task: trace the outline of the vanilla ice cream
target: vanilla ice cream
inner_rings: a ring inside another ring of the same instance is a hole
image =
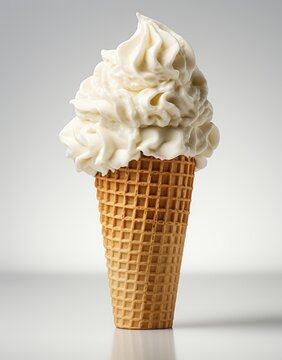
[[[211,156],[219,141],[219,131],[212,121],[212,108],[207,98],[207,84],[205,78],[196,65],[193,50],[184,39],[161,23],[141,15],[137,14],[138,20],[137,30],[130,39],[122,43],[114,50],[102,50],[102,61],[96,67],[93,75],[83,81],[75,98],[70,102],[74,105],[76,116],[64,128],[60,134],[60,139],[67,147],[67,155],[75,161],[76,170],[86,172],[94,176],[97,172],[106,173],[127,165],[131,160],[140,158],[141,151],[145,155],[168,160],[180,155],[195,157],[197,169],[204,168],[207,162],[206,158]]]

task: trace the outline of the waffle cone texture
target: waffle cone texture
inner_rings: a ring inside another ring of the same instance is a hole
[[[195,159],[183,156],[179,156],[171,160],[162,160],[142,155],[139,160],[130,162],[127,167],[121,168],[104,176],[98,173],[95,179],[106,258],[115,325],[119,328],[134,329],[156,329],[172,327],[181,265],[192,192],[195,168]]]

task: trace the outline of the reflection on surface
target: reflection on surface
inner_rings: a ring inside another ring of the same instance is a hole
[[[112,360],[155,360],[159,359],[164,360],[176,360],[174,342],[173,330],[129,330],[115,329],[113,336],[112,353]]]

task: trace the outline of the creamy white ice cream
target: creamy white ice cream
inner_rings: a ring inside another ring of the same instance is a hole
[[[97,171],[104,175],[110,170],[114,170],[127,165],[129,161],[140,158],[140,153],[162,159],[171,159],[179,155],[196,157],[197,168],[203,168],[207,162],[206,158],[211,156],[219,141],[219,131],[212,121],[212,108],[207,99],[207,84],[205,78],[196,65],[193,50],[184,39],[161,23],[138,14],[138,27],[132,37],[118,46],[116,50],[102,50],[103,61],[97,65],[92,76],[83,81],[75,98],[72,102],[75,108],[76,116],[60,133],[60,140],[68,147],[67,155],[75,161],[76,170],[95,175]]]

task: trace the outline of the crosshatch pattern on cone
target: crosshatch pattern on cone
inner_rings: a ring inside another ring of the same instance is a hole
[[[133,160],[128,165],[104,176],[98,173],[95,180],[107,263],[109,283],[111,294],[115,325],[121,328],[138,329],[172,328],[174,311],[185,237],[189,213],[195,168],[195,159],[183,156],[179,156],[171,160],[162,160],[142,155],[138,161]]]

